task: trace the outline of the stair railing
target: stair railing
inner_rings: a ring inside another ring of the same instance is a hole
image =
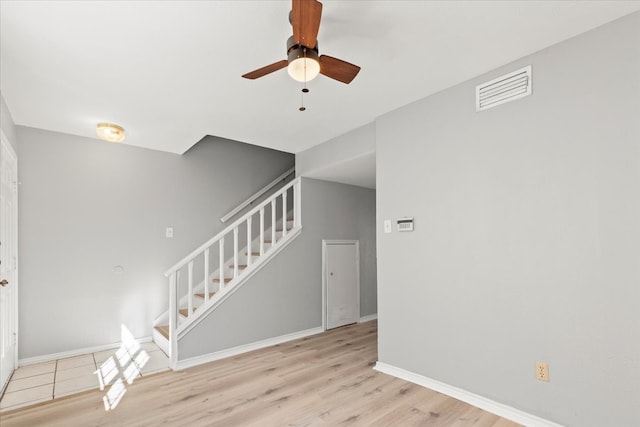
[[[217,249],[218,257],[219,277],[212,279],[217,281],[220,295],[228,292],[233,286],[234,282],[240,275],[240,229],[246,234],[246,269],[252,265],[252,256],[264,256],[267,252],[265,243],[270,244],[269,252],[285,239],[288,232],[301,226],[301,180],[297,178],[287,184],[174,265],[164,273],[169,280],[169,357],[174,361],[177,354],[178,330],[186,327],[193,312],[194,283],[198,283],[194,270],[197,262],[201,269],[204,288],[204,305],[211,299],[210,276],[212,258],[210,253]],[[179,290],[186,269],[186,292],[188,304],[186,312],[186,321],[179,325],[181,294]],[[232,278],[225,277],[226,248],[225,241],[233,240],[233,259]],[[280,240],[276,241],[276,224],[281,220],[282,228]],[[258,253],[252,247],[253,240],[259,235]],[[259,216],[259,226],[255,236],[254,216]],[[288,230],[287,221],[293,221],[292,229]],[[271,229],[271,236],[266,236],[267,228]],[[289,212],[292,212],[292,219],[287,218]],[[270,242],[265,240],[270,237]]]
[[[246,207],[252,204],[273,187],[281,182],[285,181],[291,175],[295,174],[295,166],[286,171],[264,187],[257,192],[251,196],[245,201],[220,218],[220,222],[226,222]]]

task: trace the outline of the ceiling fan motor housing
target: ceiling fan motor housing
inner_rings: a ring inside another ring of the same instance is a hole
[[[290,63],[295,60],[301,58],[306,58],[313,59],[319,63],[318,48],[318,42],[314,48],[310,48],[296,43],[293,36],[290,36],[287,41],[287,50],[288,62]]]

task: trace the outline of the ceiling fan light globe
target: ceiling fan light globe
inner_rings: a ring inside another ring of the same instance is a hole
[[[317,77],[320,71],[320,65],[318,61],[313,58],[306,57],[300,57],[289,62],[287,70],[290,76],[295,80],[299,82],[307,82],[312,80]]]

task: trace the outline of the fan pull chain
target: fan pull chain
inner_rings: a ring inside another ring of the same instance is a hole
[[[306,48],[303,49],[304,59],[305,57],[304,64],[304,76],[303,89],[300,91],[302,92],[301,99],[301,105],[299,109],[299,111],[305,111],[307,107],[304,107],[304,94],[309,92],[309,90],[307,87],[307,82],[306,73],[307,69],[306,52]]]

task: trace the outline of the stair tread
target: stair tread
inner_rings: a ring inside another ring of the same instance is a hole
[[[247,267],[247,265],[245,264],[239,264],[238,267],[238,269],[246,269]],[[228,267],[231,269],[233,269],[234,268],[233,264]]]
[[[218,278],[214,278],[212,281],[215,283],[220,283],[220,279]],[[224,281],[225,284],[229,283],[232,279],[230,278],[225,278]]]
[[[155,329],[164,337],[168,340],[169,338],[169,325],[158,325],[160,326],[155,326]]]
[[[179,311],[180,314],[185,317],[188,317],[188,308],[181,308]],[[192,308],[192,313],[195,312],[196,308],[194,308],[196,307]]]
[[[195,296],[199,298],[204,299],[205,297],[205,293],[203,292],[201,293],[196,293]],[[215,294],[215,292],[209,292],[209,298],[212,298]]]

